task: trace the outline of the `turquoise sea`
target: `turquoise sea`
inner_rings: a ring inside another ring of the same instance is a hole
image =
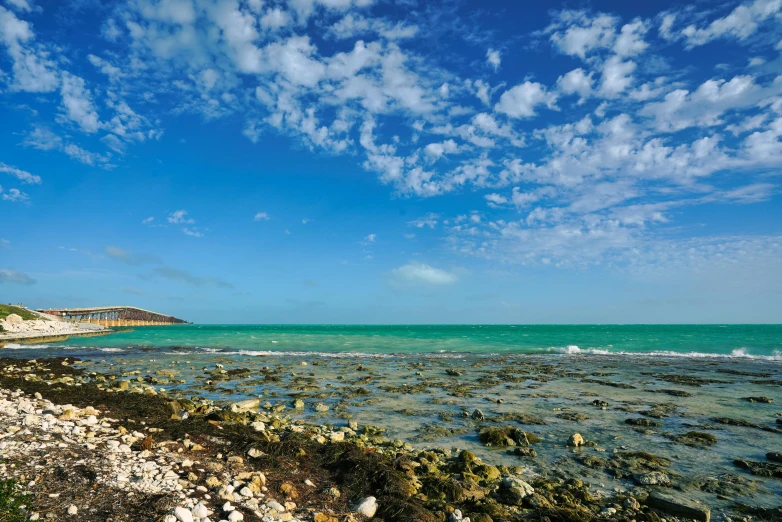
[[[738,459],[764,463],[768,452],[779,451],[782,430],[782,325],[180,325],[167,327],[144,327],[95,338],[77,338],[51,345],[8,345],[0,355],[24,359],[57,356],[77,357],[79,366],[113,381],[126,380],[151,392],[186,398],[197,396],[225,403],[257,397],[265,410],[281,411],[295,420],[330,427],[345,427],[349,420],[386,429],[386,436],[422,448],[470,449],[488,463],[525,467],[528,473],[580,478],[602,493],[638,486],[634,477],[615,478],[608,470],[591,467],[617,452],[648,452],[669,460],[667,471],[677,488],[712,508],[714,521],[732,520],[727,507],[737,501],[751,506],[777,507],[782,496],[782,483],[776,478],[752,475],[735,464]],[[477,436],[482,427],[510,425],[532,432],[543,440],[535,445],[536,457],[522,458],[505,449],[483,446]],[[576,431],[595,446],[572,452],[564,444]],[[708,446],[688,444],[686,436],[693,432],[710,434],[717,441]],[[304,408],[292,408],[295,399],[303,400]],[[716,492],[711,486],[717,479],[722,489]]]
[[[141,327],[104,337],[70,339],[63,345],[71,347],[133,349],[160,348],[230,352],[303,352],[373,354],[472,353],[525,354],[565,353],[570,354],[650,354],[664,356],[724,356],[755,357],[782,360],[782,325],[178,325],[169,327]]]

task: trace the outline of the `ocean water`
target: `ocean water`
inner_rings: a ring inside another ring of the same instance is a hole
[[[223,352],[297,352],[377,354],[471,353],[478,354],[543,354],[552,353],[643,354],[667,356],[743,356],[782,360],[782,325],[178,325],[169,327],[142,327],[104,337],[71,339],[62,345],[71,347],[131,349],[137,348],[213,350]]]
[[[143,327],[102,337],[78,338],[52,345],[10,345],[0,351],[1,356],[32,358],[67,355],[81,358],[83,368],[185,397],[200,396],[224,402],[260,397],[268,407],[282,405],[292,418],[323,425],[345,426],[349,420],[385,428],[388,437],[405,441],[418,448],[441,447],[472,450],[490,464],[522,465],[528,475],[578,476],[600,491],[635,488],[633,478],[617,479],[603,470],[586,467],[579,459],[585,456],[606,458],[617,452],[648,452],[670,459],[669,473],[676,488],[712,507],[714,521],[729,518],[728,506],[735,502],[775,508],[782,497],[782,480],[751,475],[734,465],[735,458],[761,462],[782,443],[782,325],[404,325],[400,326],[280,325],[181,325],[169,327]],[[535,458],[520,458],[503,449],[483,446],[478,439],[479,429],[491,425],[514,425],[542,437]],[[689,431],[707,432],[718,439],[714,446],[693,448],[679,439]],[[715,477],[723,483],[740,484],[743,489],[721,496],[701,486]],[[575,431],[598,446],[573,451],[564,444]],[[626,421],[644,417],[659,423],[652,428],[637,428]],[[476,408],[484,412],[486,419],[480,423],[471,417]],[[289,407],[296,398],[304,400],[305,408],[297,410]],[[227,378],[218,378],[223,369],[239,371]],[[315,411],[316,403],[329,405],[327,412]],[[725,418],[743,421],[743,426],[722,422]],[[747,398],[764,396],[769,402],[751,401]]]

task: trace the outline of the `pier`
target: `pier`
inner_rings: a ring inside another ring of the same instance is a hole
[[[185,320],[151,311],[129,306],[109,306],[103,307],[69,308],[38,310],[39,312],[59,317],[77,322],[97,324],[108,327],[115,326],[154,326],[180,324],[189,324]]]

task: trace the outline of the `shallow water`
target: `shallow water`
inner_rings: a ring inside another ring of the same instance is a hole
[[[286,415],[320,424],[346,425],[349,419],[386,428],[387,436],[412,443],[415,447],[452,447],[472,450],[490,463],[525,466],[529,473],[581,477],[600,489],[633,488],[633,479],[618,479],[578,463],[579,456],[610,457],[614,451],[644,451],[672,460],[668,473],[691,496],[719,509],[736,501],[763,507],[779,506],[782,493],[781,479],[754,476],[732,464],[738,458],[764,462],[766,452],[782,451],[782,411],[782,363],[779,356],[780,327],[689,327],[632,327],[580,327],[579,349],[537,349],[537,353],[522,353],[533,345],[555,344],[547,327],[519,327],[520,335],[509,327],[412,327],[368,336],[367,326],[336,334],[333,327],[206,327],[206,337],[197,326],[143,329],[107,337],[74,340],[59,347],[19,347],[2,353],[27,358],[65,354],[89,359],[88,368],[146,381],[171,392],[229,401],[260,396],[263,401],[290,406],[294,397],[305,399],[305,410],[286,409]],[[543,442],[534,446],[537,458],[519,458],[502,449],[484,447],[477,441],[477,430],[486,425],[513,425],[543,437]],[[742,482],[755,481],[752,491],[719,499],[712,493],[686,487],[688,479],[737,475]],[[707,432],[717,437],[717,444],[709,448],[691,447],[671,439],[689,431]],[[208,384],[217,363],[229,370],[247,368],[248,373]],[[564,447],[569,436],[577,431],[598,447],[574,450]],[[638,430],[624,422],[630,418],[650,418],[663,426]],[[525,414],[546,424],[524,424],[497,418],[503,414]],[[740,419],[768,429],[720,424],[713,419],[721,417]],[[443,330],[470,332],[466,337],[447,339]],[[750,396],[765,396],[775,402],[769,404],[745,401]],[[330,411],[316,414],[313,406],[319,401],[330,405]],[[487,419],[477,423],[469,415],[478,407]],[[431,433],[426,427],[449,428],[454,434]],[[591,404],[596,399],[609,403],[605,410]],[[442,351],[446,345],[461,347],[460,352]],[[577,421],[562,417],[574,414],[586,416]],[[603,353],[609,339],[615,353]],[[632,351],[631,347],[647,346],[646,353]],[[446,374],[448,369],[462,372],[458,377]],[[708,344],[701,335],[719,340]],[[526,337],[537,335],[535,341],[522,341]],[[666,329],[666,344],[659,341]]]

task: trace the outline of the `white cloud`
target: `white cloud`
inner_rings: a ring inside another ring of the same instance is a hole
[[[592,94],[593,72],[587,73],[581,68],[577,68],[558,78],[557,82],[557,86],[560,91],[565,94],[577,94],[583,99],[587,98]]]
[[[103,127],[98,114],[94,106],[91,94],[87,88],[84,80],[77,76],[67,73],[63,73],[61,86],[62,106],[66,117],[81,127],[82,130],[88,133],[95,133]]]
[[[628,88],[634,81],[632,74],[636,68],[635,62],[629,60],[624,62],[619,56],[615,56],[608,59],[603,66],[601,83],[599,91],[602,95],[608,97],[614,97],[620,94]]]
[[[196,222],[192,219],[187,217],[188,213],[186,210],[178,210],[169,214],[167,219],[169,223],[176,224],[193,224]]]
[[[376,240],[376,234],[372,233],[374,234],[370,234],[364,237],[364,241],[367,243],[374,243]]]
[[[435,228],[438,223],[439,215],[434,213],[429,213],[424,216],[415,220],[408,222],[408,225],[418,228],[422,228],[427,227],[431,229]]]
[[[254,221],[266,221],[270,219],[268,213],[264,212],[257,212],[254,217]]]
[[[26,171],[13,167],[2,162],[0,162],[0,172],[9,174],[19,180],[23,183],[30,184],[41,184],[42,182],[40,176],[32,174]]]
[[[28,12],[34,8],[28,0],[6,0],[8,4],[17,9],[21,11]]]
[[[454,140],[450,139],[440,143],[431,143],[424,147],[424,152],[430,157],[435,160],[441,158],[445,154],[453,154],[458,152],[458,146]]]
[[[0,187],[0,191],[2,200],[6,201],[23,203],[27,203],[29,200],[29,196],[25,193],[15,188],[11,188],[4,192],[2,187]]]
[[[13,269],[0,269],[0,283],[14,283],[28,285],[34,284],[36,281],[32,278],[26,274]]]
[[[290,15],[287,11],[284,11],[278,7],[270,9],[260,18],[260,24],[262,28],[267,29],[276,30],[287,26],[292,23],[292,19]]]
[[[154,217],[150,216],[142,220],[142,224],[147,225],[151,225],[154,221]]]
[[[535,108],[540,105],[544,105],[550,108],[554,108],[557,98],[556,94],[547,92],[546,87],[540,83],[527,81],[510,89],[502,94],[499,101],[495,106],[495,110],[514,118],[529,118],[536,115]]]
[[[499,70],[501,63],[501,58],[500,51],[491,48],[487,50],[486,57],[487,62],[495,71]]]
[[[447,271],[433,267],[427,264],[416,262],[412,262],[398,268],[391,270],[392,274],[397,280],[414,284],[439,285],[448,285],[456,283],[458,279],[456,275]]]
[[[782,9],[782,3],[778,0],[755,0],[738,6],[725,16],[712,21],[709,25],[703,28],[698,28],[693,24],[686,27],[681,32],[687,43],[688,48],[703,45],[716,39],[730,36],[739,40],[745,40],[757,31],[759,25],[768,19],[776,16]]]
[[[557,20],[552,25],[549,30],[556,28],[565,29],[554,32],[550,38],[562,54],[574,55],[584,59],[592,50],[611,47],[615,38],[615,26],[617,22],[616,18],[605,14],[600,14],[592,17],[585,11],[573,11],[565,10],[558,14]]]
[[[191,227],[184,227],[186,228],[182,228],[182,231],[185,235],[193,237],[203,237],[203,233],[198,230],[197,228]]]
[[[631,56],[639,54],[643,52],[648,48],[649,44],[642,39],[649,29],[648,23],[642,20],[635,20],[634,22],[623,25],[621,31],[614,44],[613,50],[619,56]]]

